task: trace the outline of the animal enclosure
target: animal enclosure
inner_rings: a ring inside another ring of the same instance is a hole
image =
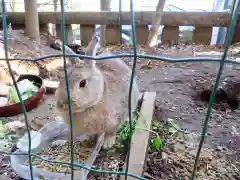
[[[163,24],[165,25],[162,36],[162,41],[168,43],[178,43],[178,35],[179,31],[178,26],[183,25],[193,25],[196,27],[194,31],[193,41],[196,43],[205,44],[209,44],[211,36],[212,26],[223,26],[229,28],[224,49],[224,53],[221,59],[203,58],[176,58],[176,59],[146,55],[141,55],[136,52],[136,44],[146,44],[147,36],[142,34],[148,34],[148,26],[151,22],[151,12],[141,13],[137,11],[134,15],[133,8],[133,1],[131,0],[131,13],[123,13],[122,24],[131,24],[133,37],[133,44],[134,54],[121,54],[110,58],[118,58],[131,57],[134,59],[132,69],[129,88],[128,107],[130,134],[132,134],[133,118],[131,112],[131,100],[136,64],[138,58],[143,60],[146,59],[176,63],[187,62],[191,63],[198,62],[219,62],[220,66],[217,74],[216,81],[211,94],[206,116],[204,120],[200,143],[196,155],[195,163],[192,165],[193,169],[191,172],[191,179],[194,179],[199,161],[201,150],[203,146],[205,136],[214,100],[219,83],[221,74],[225,63],[233,63],[237,64],[240,62],[231,61],[226,59],[227,53],[233,38],[235,42],[240,40],[237,37],[237,28],[240,29],[237,22],[238,16],[238,11],[240,7],[240,1],[236,1],[233,14],[225,13],[212,13],[207,14],[197,13],[181,13],[165,13],[163,19]],[[61,37],[63,53],[32,59],[22,57],[14,58],[8,58],[8,45],[7,22],[11,22],[13,30],[14,29],[22,28],[24,23],[24,13],[5,13],[4,2],[2,3],[3,7],[3,16],[2,20],[4,35],[4,40],[5,58],[0,59],[6,61],[6,62],[11,73],[11,66],[10,61],[18,59],[25,61],[39,61],[45,58],[63,56],[64,62],[64,68],[66,84],[67,89],[69,89],[68,80],[68,75],[66,66],[66,59],[73,56],[88,59],[89,61],[93,60],[100,61],[111,57],[92,57],[77,55],[71,55],[66,53],[65,45],[67,41],[65,27],[71,24],[81,24],[83,39],[84,44],[88,44],[92,38],[95,24],[107,24],[107,42],[111,44],[115,44],[119,43],[118,16],[119,13],[111,12],[97,12],[100,14],[88,12],[88,14],[78,13],[74,15],[70,13],[64,13],[63,0],[61,0],[61,12],[56,14],[52,13],[39,13],[39,19],[40,29],[46,27],[46,23],[50,22],[56,24],[61,30],[58,29],[57,34]],[[73,163],[73,152],[71,152],[71,162],[57,162],[60,164],[67,164],[89,170],[91,172],[101,174],[118,174],[127,179],[134,178],[143,179],[141,170],[134,169],[134,164],[130,164],[135,161],[136,161],[137,157],[131,156],[134,152],[134,146],[131,150],[132,141],[130,137],[128,144],[128,152],[125,167],[126,172],[124,171],[105,171],[93,169],[93,168],[83,164],[77,164]],[[36,155],[31,153],[31,148],[29,148],[29,153],[27,154],[29,158],[29,166],[31,173],[31,179],[34,179],[32,169],[31,158]],[[19,92],[18,93],[19,98],[22,105],[22,110],[25,116],[27,126],[28,124],[27,113]],[[68,108],[71,109],[71,102],[70,100],[71,94],[67,90],[67,96]],[[140,153],[145,153],[147,141],[144,139],[143,148]],[[71,110],[70,110],[70,129],[72,129],[72,117]],[[71,134],[71,147],[73,147],[73,134]],[[71,175],[71,179],[74,179],[74,172],[72,168]],[[139,138],[138,134],[134,134],[133,140]],[[15,81],[13,81],[18,92],[19,91]],[[151,95],[147,95],[155,98],[155,92]],[[151,98],[151,107],[155,101]],[[47,159],[41,157],[37,157],[43,160],[48,161]],[[90,24],[84,24],[80,22],[87,22]],[[31,147],[31,142],[29,139],[29,147]],[[150,128],[150,122],[146,125]],[[143,147],[139,143],[137,147]],[[53,159],[50,163],[56,163]],[[147,136],[149,136],[149,132],[146,132]],[[152,115],[149,111],[149,117]],[[141,157],[142,161],[146,160]],[[106,16],[108,20],[104,20]],[[11,75],[14,80],[13,73]]]

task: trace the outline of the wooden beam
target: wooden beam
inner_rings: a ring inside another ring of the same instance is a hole
[[[226,12],[164,12],[162,18],[161,24],[169,26],[203,26],[207,27],[218,26],[226,26],[226,27],[230,25],[230,13]],[[100,11],[102,12],[65,12],[65,23],[68,24],[108,24],[119,25],[119,16],[118,12]],[[39,23],[42,24],[51,23],[56,24],[60,24],[61,20],[60,12],[39,12]],[[137,25],[150,25],[152,22],[152,15],[156,11],[135,11],[135,21]],[[7,12],[7,18],[9,22],[17,24],[24,24],[24,12]],[[122,12],[122,16],[123,24],[130,24],[130,12]],[[0,23],[2,20],[0,18]]]
[[[143,173],[148,147],[150,134],[150,133],[151,132],[143,130],[135,129],[135,130],[132,137],[132,142],[130,152],[129,166],[129,170],[128,172],[142,177]],[[140,111],[138,120],[136,126],[142,128],[147,129],[151,129],[153,114],[154,106],[155,102],[156,92],[146,92],[144,95],[142,106]],[[135,180],[135,178],[129,177],[128,176],[128,180]],[[123,179],[124,175],[120,178]],[[140,140],[142,141],[140,143],[139,139]]]

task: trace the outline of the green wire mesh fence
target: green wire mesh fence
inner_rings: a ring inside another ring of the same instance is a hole
[[[45,56],[35,59],[29,59],[20,57],[12,59],[8,58],[8,39],[7,24],[6,9],[4,0],[2,0],[2,20],[4,35],[4,39],[5,59],[0,59],[6,61],[8,67],[21,104],[22,109],[25,119],[29,141],[29,148],[28,153],[19,153],[14,155],[28,155],[30,164],[29,166],[30,170],[31,180],[35,179],[34,178],[32,168],[32,156],[36,157],[48,162],[69,165],[71,165],[71,179],[74,180],[74,175],[73,166],[78,167],[89,170],[89,171],[94,173],[111,174],[125,175],[125,180],[128,177],[133,177],[137,179],[144,180],[144,178],[138,176],[130,173],[128,173],[130,152],[131,138],[129,138],[127,159],[126,168],[126,172],[106,171],[92,169],[84,164],[77,164],[73,162],[74,158],[73,153],[73,144],[72,121],[72,112],[70,98],[70,94],[68,80],[67,66],[66,61],[66,57],[78,57],[87,59],[92,60],[102,60],[116,58],[129,57],[133,57],[133,62],[132,71],[129,89],[128,106],[129,123],[130,129],[130,134],[132,134],[132,127],[131,100],[134,77],[137,58],[155,60],[159,60],[173,63],[182,62],[219,62],[220,64],[214,87],[213,88],[204,122],[203,121],[203,126],[202,133],[192,172],[191,179],[192,180],[194,179],[199,159],[205,136],[207,129],[208,123],[212,108],[215,98],[216,91],[219,84],[221,74],[225,63],[240,64],[234,61],[226,60],[227,54],[230,44],[232,40],[232,36],[237,22],[238,12],[240,5],[240,0],[236,0],[232,11],[231,18],[231,24],[228,31],[225,44],[223,56],[219,59],[207,58],[184,58],[174,59],[170,58],[160,57],[145,55],[138,55],[136,45],[136,38],[134,17],[133,6],[133,0],[130,0],[131,23],[132,33],[133,48],[134,54],[124,54],[112,56],[104,57],[93,57],[81,55],[70,55],[66,54],[65,49],[65,32],[64,25],[65,21],[64,14],[64,0],[60,0],[61,10],[61,34],[62,46],[63,54],[59,55],[53,55]],[[12,71],[10,61],[18,60],[29,61],[36,61],[43,60],[50,57],[61,57],[62,55],[64,62],[64,68],[68,99],[68,104],[70,121],[71,137],[71,162],[61,162],[47,159],[37,155],[31,152],[31,139],[26,109],[22,99]],[[121,13],[121,0],[119,0],[119,10],[120,14],[119,18],[120,26],[122,25],[121,20],[122,20]],[[11,155],[11,153],[1,152],[2,154],[6,154]],[[120,35],[121,37],[121,30]]]

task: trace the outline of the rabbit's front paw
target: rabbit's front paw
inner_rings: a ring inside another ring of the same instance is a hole
[[[114,136],[109,136],[105,137],[105,138],[103,146],[104,149],[108,149],[112,147],[115,143],[115,141],[116,137]]]

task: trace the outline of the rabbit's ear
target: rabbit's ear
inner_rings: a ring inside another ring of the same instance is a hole
[[[91,56],[96,56],[98,50],[100,46],[99,43],[99,38],[97,35],[93,37],[86,49],[86,55]],[[96,62],[93,60],[84,60],[84,63],[90,65],[90,67],[94,67]]]
[[[96,61],[94,60],[86,59],[88,60],[84,60],[84,63],[88,65],[88,66],[92,68],[95,67]]]
[[[96,36],[94,36],[88,45],[86,49],[86,55],[91,56],[96,56],[97,52],[97,51],[100,47],[99,42],[99,38],[96,34]]]

